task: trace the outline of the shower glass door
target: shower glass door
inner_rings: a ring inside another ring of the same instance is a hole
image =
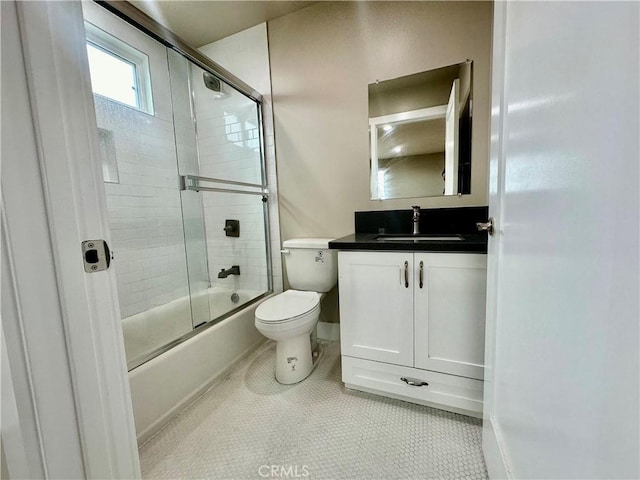
[[[92,2],[83,2],[91,73],[114,261],[128,366],[134,368],[193,335],[204,326],[213,324],[271,290],[268,248],[268,224],[261,138],[260,104],[241,93],[209,72]],[[229,222],[240,227],[226,228]]]
[[[185,215],[187,254],[194,326],[215,320],[270,290],[268,259],[266,185],[263,166],[260,111],[257,103],[176,52],[169,50],[168,55],[174,107],[174,125],[176,134],[179,172],[183,181],[182,204]]]

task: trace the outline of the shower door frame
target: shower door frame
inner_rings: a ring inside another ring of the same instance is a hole
[[[168,48],[176,51],[197,65],[233,87],[240,92],[255,101],[260,107],[262,104],[262,95],[250,86],[220,65],[215,62],[192,47],[168,29],[126,1],[116,0],[93,0],[98,4],[125,21],[161,43]]]

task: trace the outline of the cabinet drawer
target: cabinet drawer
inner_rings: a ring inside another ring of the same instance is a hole
[[[390,396],[415,403],[427,405],[473,416],[482,416],[483,381],[417,369],[345,356],[342,356],[342,380],[348,388]],[[405,378],[410,381],[415,379],[429,384],[424,386],[410,386],[400,378]]]

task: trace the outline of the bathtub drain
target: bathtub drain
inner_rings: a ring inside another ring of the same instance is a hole
[[[238,293],[233,292],[235,293],[232,293],[231,298],[232,303],[238,303],[240,298],[238,294]]]

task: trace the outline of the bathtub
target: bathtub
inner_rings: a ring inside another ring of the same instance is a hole
[[[218,377],[266,340],[254,327],[255,311],[260,301],[244,308],[225,319],[201,331],[174,347],[130,371],[129,377],[138,443],[142,444],[192,401],[205,391]],[[186,296],[150,311],[123,319],[124,334],[147,332],[152,321],[155,342],[166,338],[165,343],[176,338],[168,335],[178,333],[184,328],[192,329],[190,315],[187,323],[183,317],[184,303],[190,300]],[[236,304],[231,299],[233,291],[217,287],[209,289],[205,298],[209,301],[213,319],[234,309],[243,302],[261,295],[255,292],[239,291],[240,301]],[[140,341],[139,337],[125,341],[129,349],[140,347],[134,343]],[[146,328],[140,326],[146,321]],[[127,355],[134,350],[127,350]]]
[[[259,296],[263,293],[249,290],[232,290],[221,287],[213,287],[194,295],[192,305],[188,295],[145,311],[127,317],[122,320],[122,324],[126,354],[129,369],[135,368],[148,358],[150,353],[169,344],[193,331],[192,312],[195,318],[200,319],[196,324],[206,321],[214,321]]]
[[[242,290],[232,291],[228,289],[220,287],[213,287],[208,289],[208,299],[211,318],[215,319],[239,307],[238,306],[248,302],[262,294],[263,293],[249,290]],[[234,293],[238,295],[237,300],[235,300]]]

